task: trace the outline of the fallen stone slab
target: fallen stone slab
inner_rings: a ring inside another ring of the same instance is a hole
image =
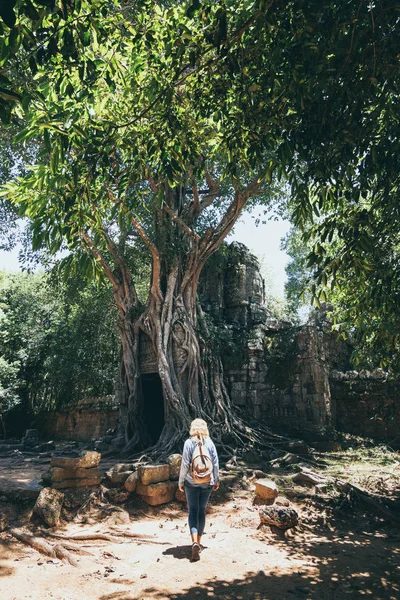
[[[262,500],[264,504],[272,505],[279,494],[277,487],[274,481],[267,479],[260,479],[255,481],[255,492],[257,500]]]
[[[93,451],[84,451],[80,456],[74,457],[57,456],[53,456],[50,463],[52,467],[60,467],[66,469],[89,468],[96,467],[99,465],[101,458],[101,454],[97,452]]]
[[[179,476],[182,459],[182,455],[180,454],[173,454],[168,457],[168,463],[170,467],[170,474],[169,476],[170,480],[174,481],[179,479]]]
[[[101,472],[98,467],[88,468],[79,468],[73,469],[57,467],[51,467],[50,472],[51,482],[58,482],[66,480],[77,479],[96,479],[101,478]]]
[[[43,488],[37,499],[33,510],[33,514],[40,518],[44,523],[50,527],[53,527],[57,525],[59,521],[62,507],[64,500],[64,494],[54,489],[48,488]]]
[[[127,478],[124,483],[124,487],[127,491],[131,493],[135,492],[135,491],[137,487],[138,477],[138,473],[136,472],[132,472]]]
[[[36,478],[31,481],[24,487],[20,491],[20,497],[28,499],[36,500],[40,494],[40,493],[44,488],[41,478]]]
[[[139,481],[136,487],[136,492],[148,505],[155,506],[167,503],[173,500],[178,486],[177,482],[166,481],[145,485]]]
[[[295,527],[298,523],[298,513],[293,507],[263,506],[259,511],[260,520],[262,524],[271,525],[283,530],[286,530]]]
[[[170,464],[162,464],[160,465],[146,465],[139,467],[138,471],[139,475],[140,482],[144,485],[148,485],[152,483],[157,483],[169,480],[170,476]]]

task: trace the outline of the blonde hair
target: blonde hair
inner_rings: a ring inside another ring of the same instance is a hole
[[[207,424],[203,419],[198,418],[194,420],[193,420],[190,427],[190,436],[193,437],[197,437],[202,438],[209,437],[209,432]]]

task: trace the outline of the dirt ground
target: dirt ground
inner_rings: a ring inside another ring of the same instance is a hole
[[[322,600],[369,597],[375,600],[398,600],[400,596],[400,530],[379,518],[350,505],[331,511],[329,498],[295,497],[290,501],[300,514],[300,523],[296,530],[282,534],[273,533],[268,526],[258,530],[259,518],[251,490],[238,486],[223,499],[214,499],[210,505],[203,542],[205,547],[198,563],[191,563],[186,509],[177,502],[154,509],[130,500],[123,508],[130,514],[130,522],[118,526],[119,530],[147,536],[146,540],[125,539],[120,543],[97,540],[76,542],[91,555],[77,556],[78,568],[41,555],[37,551],[16,541],[7,531],[0,534],[0,600],[79,600],[103,600],[180,599],[199,600],[217,598],[228,600],[283,600],[296,598]],[[13,465],[5,459],[0,459],[0,512],[6,513],[11,524],[23,525],[29,517],[33,502],[13,503],[10,494],[2,495],[6,484],[16,486],[46,470],[46,460],[20,458]],[[69,535],[80,533],[113,532],[112,526],[105,521],[93,522],[87,523],[66,523],[56,531]],[[400,468],[394,460],[390,468]]]

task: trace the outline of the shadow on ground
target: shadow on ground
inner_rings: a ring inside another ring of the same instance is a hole
[[[269,539],[274,546],[285,550],[294,561],[292,570],[268,567],[268,553],[266,559],[267,563],[263,571],[245,573],[242,578],[227,580],[222,577],[215,577],[191,587],[182,582],[182,590],[173,592],[167,589],[145,588],[138,593],[117,592],[100,596],[98,600],[138,600],[138,598],[160,600],[209,600],[217,598],[221,600],[290,600],[297,597],[306,600],[333,600],[370,598],[374,600],[397,600],[400,596],[400,550],[398,542],[398,536],[389,532],[384,533],[356,532],[350,530],[340,538],[334,531],[303,541],[301,535],[285,540]],[[178,560],[188,557],[188,546],[170,548],[166,551]],[[296,563],[300,559],[307,562],[303,572]],[[217,563],[213,571],[218,571]]]

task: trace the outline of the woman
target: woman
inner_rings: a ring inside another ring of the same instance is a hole
[[[191,423],[190,432],[190,438],[185,441],[179,479],[179,490],[185,491],[188,505],[188,519],[190,532],[192,543],[192,561],[200,560],[201,540],[204,531],[206,507],[212,490],[216,491],[219,487],[219,467],[217,451],[213,442],[209,436],[208,426],[203,419],[196,419]],[[209,476],[205,475],[206,483],[202,483],[193,471],[193,464],[192,462],[194,455],[196,449],[196,456],[204,459],[204,463],[211,459],[211,466]]]

